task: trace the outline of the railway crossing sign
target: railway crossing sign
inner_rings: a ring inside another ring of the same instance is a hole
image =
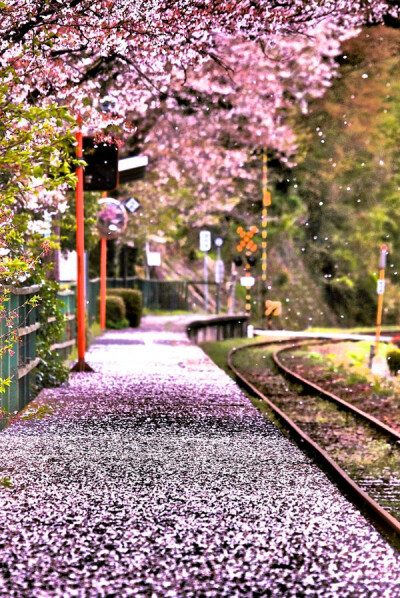
[[[252,226],[247,232],[241,226],[237,228],[237,232],[241,238],[241,240],[237,246],[237,250],[240,254],[244,249],[254,252],[257,250],[257,244],[251,239],[258,231],[257,226]]]
[[[273,316],[277,316],[281,315],[282,311],[282,305],[280,301],[265,300],[265,315],[266,317]]]

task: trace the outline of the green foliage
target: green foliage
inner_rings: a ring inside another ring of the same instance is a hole
[[[386,358],[390,372],[393,375],[397,375],[397,374],[400,369],[400,350],[398,349],[394,349],[387,352]]]
[[[301,142],[307,150],[304,158],[293,174],[300,197],[309,212],[302,222],[305,238],[303,256],[313,276],[325,290],[325,298],[344,325],[373,323],[376,312],[376,280],[380,244],[388,245],[389,254],[385,298],[385,323],[395,323],[400,294],[399,281],[400,265],[397,260],[400,250],[400,223],[398,217],[398,190],[400,186],[400,82],[399,31],[380,26],[366,29],[357,37],[344,43],[341,60],[340,77],[322,99],[313,102],[309,115],[303,118],[298,128]]]
[[[47,387],[53,387],[58,385],[67,380],[69,369],[64,365],[62,356],[50,347],[55,343],[60,342],[63,338],[66,322],[65,316],[62,313],[63,303],[57,296],[59,285],[52,281],[45,281],[42,285],[40,291],[40,305],[39,303],[41,325],[37,333],[36,354],[42,359],[37,368],[37,382],[38,390]]]
[[[0,283],[4,285],[27,285],[43,282],[48,264],[45,257],[49,250],[56,248],[56,238],[44,239],[42,235],[32,231],[31,225],[42,222],[45,212],[55,215],[58,211],[58,201],[64,200],[65,188],[75,186],[75,175],[71,170],[71,147],[74,141],[73,132],[75,121],[68,108],[52,103],[41,105],[13,103],[10,98],[8,81],[17,79],[17,74],[11,66],[2,69],[0,81],[0,134],[2,141],[0,145],[0,193],[1,197],[0,216],[0,246],[4,252],[0,260]],[[39,378],[39,387],[48,375],[54,383],[63,375],[58,365],[45,349],[44,330],[39,333],[43,361]],[[17,339],[17,328],[22,325],[17,316],[10,326],[7,322],[8,333],[1,338],[1,354],[11,350]],[[0,299],[0,308],[3,318],[6,311],[7,296],[3,293]],[[9,382],[0,378],[0,393],[4,391]],[[43,374],[47,364],[49,374]],[[49,370],[56,370],[53,375]]]
[[[126,318],[119,321],[115,321],[109,320],[107,322],[107,328],[112,329],[120,330],[129,327],[129,322]]]
[[[142,302],[142,294],[139,290],[124,288],[115,288],[109,291],[109,293],[114,296],[121,297],[124,302],[126,310],[126,318],[128,319],[130,327],[139,327],[141,319],[143,307]]]
[[[99,210],[99,200],[102,195],[98,192],[89,192],[85,191],[85,198],[84,221],[84,238],[85,250],[96,252],[99,239],[96,227],[97,214]],[[60,220],[60,244],[63,251],[72,251],[76,249],[76,200],[75,193],[69,192],[67,195],[69,209],[65,212]],[[98,276],[99,269],[92,276]]]
[[[48,405],[42,405],[33,410],[32,411],[31,407],[26,408],[18,418],[20,420],[25,421],[29,421],[39,419],[44,419],[48,415],[52,415],[54,410]]]
[[[6,477],[2,477],[4,478],[0,478],[0,485],[4,488],[13,488],[13,484],[10,478]]]
[[[126,318],[126,308],[123,298],[115,295],[106,295],[106,327],[113,329],[121,329],[129,326],[129,322]]]

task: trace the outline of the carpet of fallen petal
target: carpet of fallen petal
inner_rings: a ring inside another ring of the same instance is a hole
[[[242,391],[195,346],[186,339],[181,319],[147,317],[139,330],[110,331],[96,340],[87,353],[87,361],[96,372],[72,374],[68,383],[59,388],[42,391],[33,405],[50,404],[53,413],[42,419],[16,422],[0,434],[0,476],[10,478],[13,487],[0,489],[0,595],[12,598],[77,597],[222,598],[245,597],[400,598],[400,556],[308,457],[252,406]]]

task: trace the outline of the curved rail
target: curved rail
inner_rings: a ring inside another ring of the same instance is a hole
[[[293,345],[286,345],[273,353],[273,360],[277,367],[287,377],[297,382],[299,382],[305,387],[314,393],[339,405],[348,411],[362,418],[377,429],[382,432],[388,435],[397,441],[400,441],[400,433],[385,424],[376,418],[351,404],[332,393],[315,384],[291,370],[280,362],[279,355],[284,352],[300,346],[310,344],[308,341],[301,341]],[[330,342],[344,342],[335,340]],[[319,341],[320,345],[324,341]]]
[[[344,470],[330,457],[328,453],[315,442],[304,432],[278,407],[250,382],[246,378],[243,374],[239,372],[232,362],[232,358],[233,354],[246,349],[258,346],[276,344],[274,341],[267,342],[258,342],[235,348],[229,352],[227,360],[229,368],[233,371],[236,377],[255,395],[268,404],[271,409],[288,428],[301,444],[307,447],[324,465],[331,474],[346,490],[352,497],[355,502],[361,505],[365,508],[382,524],[389,530],[400,536],[400,522],[384,509],[352,480]],[[293,348],[293,343],[290,348]]]

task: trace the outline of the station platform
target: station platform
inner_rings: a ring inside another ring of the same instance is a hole
[[[207,598],[257,597],[400,598],[400,555],[341,493],[322,471],[251,404],[242,390],[197,347],[187,340],[184,330],[187,318],[144,317],[141,328],[107,332],[97,339],[86,355],[95,373],[72,373],[69,382],[56,389],[45,389],[30,406],[31,412],[46,405],[52,411],[43,418],[16,422],[0,434],[0,477],[13,485],[0,488],[0,595],[12,598],[76,597]]]

